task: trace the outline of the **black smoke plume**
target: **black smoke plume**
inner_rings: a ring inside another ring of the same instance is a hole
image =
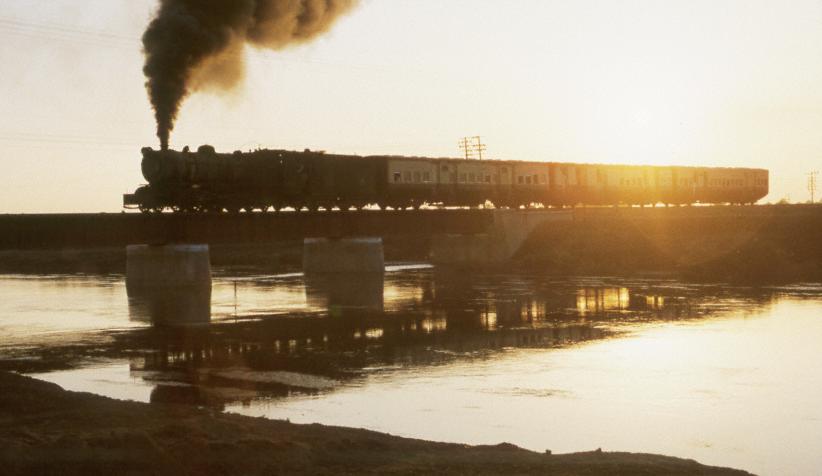
[[[170,134],[183,99],[194,90],[209,87],[226,90],[236,85],[243,76],[244,68],[242,51],[246,44],[275,50],[310,40],[327,31],[341,15],[349,11],[359,0],[160,0],[159,10],[143,36],[145,60],[144,72],[147,78],[146,85],[157,123],[157,133],[163,149],[167,148]]]

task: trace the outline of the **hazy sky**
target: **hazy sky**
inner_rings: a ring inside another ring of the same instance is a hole
[[[366,0],[320,41],[279,53],[248,50],[248,78],[232,96],[194,95],[184,105],[171,141],[174,148],[207,143],[226,151],[259,147],[326,150],[340,153],[456,156],[458,137],[480,134],[494,158],[529,160],[765,167],[771,170],[771,195],[765,200],[807,200],[805,172],[822,169],[822,2],[815,0],[670,0]],[[157,145],[153,116],[146,97],[139,40],[156,4],[155,0],[1,0],[0,15],[0,95],[4,109],[0,121],[0,212],[119,211],[122,195],[142,183],[139,148]]]

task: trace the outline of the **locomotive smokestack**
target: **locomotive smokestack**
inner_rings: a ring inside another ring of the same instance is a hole
[[[157,134],[163,150],[168,148],[169,137],[182,102],[191,92],[206,88],[229,91],[244,77],[243,48],[247,44],[260,48],[278,50],[294,44],[310,41],[330,29],[338,18],[355,6],[358,0],[160,0],[159,10],[142,37],[145,57],[144,73],[147,78],[146,85],[157,123]]]

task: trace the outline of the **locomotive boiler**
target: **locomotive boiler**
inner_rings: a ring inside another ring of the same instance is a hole
[[[284,208],[303,210],[362,208],[369,205],[399,209],[411,207],[471,207],[492,204],[496,207],[602,205],[619,205],[754,203],[768,194],[768,171],[763,169],[702,167],[615,165],[503,160],[473,160],[446,158],[338,155],[315,151],[260,150],[248,152],[217,153],[213,147],[205,145],[193,152],[186,149],[182,151],[142,149],[142,174],[149,183],[124,196],[124,206],[147,212],[201,212],[278,211]]]

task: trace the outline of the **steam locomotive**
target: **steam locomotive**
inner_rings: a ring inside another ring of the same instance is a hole
[[[490,203],[497,207],[600,205],[616,205],[754,203],[768,194],[768,171],[763,169],[665,166],[638,166],[497,160],[475,160],[394,156],[362,156],[329,154],[319,151],[260,150],[249,152],[217,153],[213,147],[204,144],[195,152],[142,148],[142,174],[149,183],[124,196],[124,206],[146,212],[202,212],[277,211],[288,207],[298,210],[361,208],[370,205],[397,209],[426,206],[478,206]]]

